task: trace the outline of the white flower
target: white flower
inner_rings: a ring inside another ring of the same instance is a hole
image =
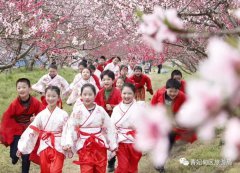
[[[14,8],[15,7],[15,3],[9,2],[11,3],[8,3],[9,8]]]
[[[74,35],[72,42],[73,45],[78,45],[79,42],[78,41],[76,37]]]
[[[240,137],[239,133],[240,129],[240,120],[236,118],[231,118],[233,119],[230,119],[226,126],[226,129],[224,135],[225,146],[224,144],[222,155],[226,158],[232,161],[234,161],[238,159],[239,157],[240,147],[239,149],[240,143]]]

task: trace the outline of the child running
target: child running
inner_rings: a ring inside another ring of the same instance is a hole
[[[123,101],[113,109],[113,113],[112,114],[111,119],[114,124],[117,131],[117,135],[118,149],[116,154],[117,154],[118,165],[115,171],[115,173],[134,173],[138,172],[138,163],[142,155],[142,153],[138,151],[135,150],[133,146],[134,144],[135,127],[136,117],[137,119],[136,111],[140,108],[138,107],[143,106],[144,101],[138,101],[138,102],[134,99],[135,95],[135,87],[133,84],[129,83],[125,83],[123,86],[122,91],[122,97]]]
[[[61,139],[63,127],[67,121],[68,117],[68,113],[61,109],[57,105],[57,103],[60,98],[60,89],[55,86],[48,86],[45,91],[47,106],[44,110],[40,112],[29,126],[24,132],[21,137],[18,144],[18,157],[22,154],[28,154],[32,152],[36,144],[38,138],[40,138],[40,144],[37,152],[40,157],[40,168],[42,173],[62,173],[62,170],[65,157],[64,152],[61,145]]]
[[[98,92],[98,87],[97,87],[94,79],[92,78],[91,77],[91,70],[89,68],[85,68],[82,70],[81,77],[78,82],[74,85],[73,89],[67,101],[67,104],[71,104],[70,105],[76,102],[77,99],[80,98],[81,94],[81,89],[84,84],[89,83],[93,84],[97,92]]]
[[[10,156],[12,160],[12,164],[16,164],[17,163],[19,159],[16,155],[17,151],[17,147],[20,137],[24,131],[28,126],[34,118],[42,109],[42,104],[34,97],[30,95],[31,86],[30,83],[29,79],[25,78],[21,78],[17,80],[16,85],[18,96],[9,106],[7,110],[4,113],[2,117],[2,121],[0,127],[0,142],[6,146],[10,146]],[[22,173],[28,173],[30,168],[29,153],[27,153],[21,156],[22,160]]]
[[[96,87],[89,83],[83,85],[81,89],[81,93],[82,103],[74,107],[73,111],[69,120],[64,128],[64,133],[62,133],[66,136],[62,138],[62,144],[65,150],[76,150],[79,156],[79,161],[74,161],[74,163],[80,165],[80,169],[81,173],[105,173],[107,164],[107,149],[112,151],[116,150],[117,145],[116,142],[116,137],[113,125],[109,116],[105,110],[94,102],[96,94]]]
[[[101,75],[101,79],[103,83],[103,87],[98,93],[95,99],[96,103],[100,106],[103,107],[108,114],[110,116],[111,116],[113,108],[117,105],[122,101],[121,94],[120,90],[114,87],[113,85],[115,77],[114,72],[113,72],[110,70],[105,70],[107,71],[103,71]],[[110,172],[114,171],[115,167],[115,165],[114,167],[116,159],[114,156],[108,163],[108,172]]]
[[[140,100],[145,101],[145,84],[147,88],[147,90],[151,95],[153,95],[153,91],[151,83],[151,80],[147,75],[143,74],[142,69],[142,67],[140,66],[135,66],[134,69],[134,75],[129,78],[130,80],[134,81],[135,86],[136,88],[136,92],[135,96],[136,100]]]
[[[184,94],[186,91],[186,81],[182,79],[183,77],[181,71],[177,70],[173,70],[171,74],[171,78],[174,79],[178,80],[180,82],[180,86],[179,90],[183,92]]]
[[[51,64],[49,67],[49,73],[41,77],[37,83],[33,85],[32,84],[32,89],[37,92],[41,94],[42,94],[42,96],[41,98],[43,106],[46,107],[47,105],[47,104],[44,93],[46,88],[49,86],[56,86],[59,88],[60,88],[62,94],[65,95],[66,92],[69,87],[69,85],[68,83],[62,76],[58,75],[57,65],[55,64]],[[62,100],[60,99],[59,98],[58,105],[61,109],[62,107]]]

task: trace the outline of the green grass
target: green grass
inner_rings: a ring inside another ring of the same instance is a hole
[[[209,159],[220,160],[221,158],[221,146],[219,146],[221,131],[219,131],[216,139],[212,141],[207,143],[203,143],[198,141],[192,144],[184,144],[179,142],[174,146],[166,165],[167,172],[172,173],[193,173],[191,172],[200,173],[214,172],[218,173],[225,172],[234,173],[238,173],[240,169],[240,164],[236,163],[231,166],[198,166],[194,165],[186,166],[180,164],[179,159],[184,157],[190,161],[194,159],[198,159],[209,160]],[[1,116],[10,103],[16,96],[15,82],[18,78],[22,77],[26,77],[30,79],[33,84],[44,74],[48,72],[45,70],[39,70],[37,69],[32,72],[28,72],[23,69],[15,69],[11,74],[0,73],[0,114]],[[0,145],[0,173],[20,173],[21,167],[20,161],[16,165],[12,165],[9,155],[9,148],[6,148],[2,145]],[[162,86],[165,85],[166,80],[170,77],[170,73],[172,69],[169,67],[165,67],[170,71],[165,74],[157,74],[154,68],[151,74],[150,74],[154,91],[155,91]],[[139,173],[156,173],[147,155],[142,157],[139,166]],[[79,173],[79,166],[72,164],[72,160],[77,159],[76,154],[73,159],[66,159],[63,172],[66,173]],[[63,69],[65,70],[60,70],[59,74],[63,76],[69,82],[71,82],[76,72],[70,69]],[[31,164],[31,173],[39,173],[39,168],[35,164]],[[72,108],[64,103],[64,109],[70,113]],[[184,78],[187,80],[194,76],[184,74]],[[146,101],[150,100],[151,96],[148,92],[147,95]],[[32,93],[32,95],[39,97],[36,93]]]

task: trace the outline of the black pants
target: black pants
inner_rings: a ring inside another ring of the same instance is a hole
[[[10,146],[10,156],[12,160],[12,163],[15,164],[16,164],[19,159],[16,155],[18,148],[17,149],[19,138],[20,140],[20,136],[14,136],[14,139]],[[29,173],[30,164],[29,155],[29,154],[25,155],[22,155],[22,173]]]
[[[169,142],[170,143],[169,146],[169,152],[170,152],[175,142],[176,133],[173,131],[171,131],[168,136]]]
[[[116,156],[113,157],[113,158],[108,161],[108,167],[110,167],[110,168],[115,166],[116,158]]]
[[[158,65],[158,74],[160,74],[161,73],[162,65]]]

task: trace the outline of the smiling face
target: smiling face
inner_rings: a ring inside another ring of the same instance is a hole
[[[53,68],[49,68],[49,75],[52,79],[53,78],[57,75],[57,70]]]
[[[127,86],[123,87],[122,91],[122,95],[123,103],[128,104],[132,102],[134,98],[135,95],[134,94],[133,90],[129,87],[125,87]]]
[[[179,90],[174,88],[169,88],[165,90],[167,90],[167,94],[173,101],[175,99],[179,92]]]
[[[123,86],[124,82],[122,78],[118,78],[116,82],[116,87],[121,90]]]
[[[138,69],[137,68],[134,72],[135,75],[139,77],[140,76],[142,75],[142,71]]]
[[[91,74],[89,69],[85,68],[84,70],[83,68],[81,75],[82,73],[82,77],[84,80],[88,80],[90,78]]]
[[[59,96],[56,91],[49,89],[48,89],[46,93],[46,101],[48,104],[48,106],[53,107],[55,107],[56,106],[59,99]]]
[[[114,58],[113,60],[113,64],[116,65],[119,63],[119,59],[118,58]]]
[[[81,95],[82,101],[85,106],[86,107],[90,107],[94,104],[95,96],[95,95],[91,87],[85,87],[82,92]]]
[[[125,67],[121,69],[120,74],[121,76],[126,77],[128,73],[128,68]]]
[[[27,83],[23,82],[18,82],[16,87],[18,95],[19,95],[20,99],[24,101],[28,99],[30,94],[30,90],[31,90]]]
[[[102,80],[104,88],[108,90],[112,88],[113,82],[112,77],[111,79],[108,75],[104,75]]]
[[[59,99],[59,96],[56,91],[49,89],[48,91],[47,89],[46,96],[46,100],[48,104],[48,106],[53,107],[57,106],[57,103]]]

